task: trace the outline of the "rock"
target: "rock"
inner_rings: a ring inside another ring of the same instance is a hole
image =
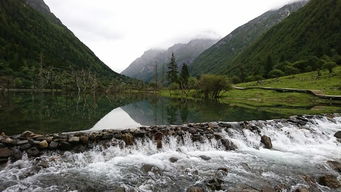
[[[154,172],[155,173],[160,172],[160,169],[156,166],[149,164],[143,164],[143,166],[141,168],[142,171],[146,173],[150,172]]]
[[[174,163],[178,161],[178,158],[174,157],[170,157],[172,158],[169,158],[169,161],[173,163]]]
[[[163,136],[164,135],[160,132],[158,132],[154,134],[154,140],[158,141],[156,140],[162,140]]]
[[[325,175],[327,176],[323,176],[318,179],[318,183],[324,186],[326,186],[330,188],[335,189],[341,187],[341,185],[337,178],[335,176],[331,175]]]
[[[341,172],[341,163],[336,161],[327,161],[327,162],[331,168],[335,169],[334,170],[339,172],[340,174]]]
[[[48,148],[48,142],[45,140],[41,141],[38,143],[39,148],[43,149]]]
[[[126,144],[127,145],[133,145],[134,143],[134,139],[133,135],[129,133],[126,133],[122,135],[122,138]]]
[[[269,187],[263,187],[261,190],[261,192],[275,192],[275,190],[273,188]]]
[[[271,138],[267,136],[263,135],[261,138],[261,143],[263,143],[265,148],[270,149],[272,149],[272,145]]]
[[[73,136],[74,137],[70,137],[68,140],[69,143],[79,143],[80,139],[79,137]]]
[[[34,133],[30,131],[26,131],[22,133],[21,136],[23,138],[31,138],[34,134]]]
[[[341,139],[341,131],[339,131],[335,133],[334,136],[339,139]]]
[[[63,150],[69,150],[73,147],[72,146],[69,142],[63,141],[64,142],[60,142],[59,145],[60,149]]]
[[[207,186],[212,190],[214,191],[217,190],[222,190],[222,186],[220,185],[224,182],[223,181],[217,178],[213,178],[215,179],[212,179],[207,182]]]
[[[216,170],[226,172],[227,174],[228,170],[227,168],[226,168],[219,168]]]
[[[203,137],[199,134],[193,134],[191,137],[192,141],[195,142],[202,142],[203,141]]]
[[[88,144],[89,140],[89,137],[85,135],[81,136],[80,135],[80,139],[81,143],[86,144]]]
[[[17,142],[13,139],[9,137],[5,137],[7,138],[4,138],[1,142],[8,145],[15,145],[16,143]]]
[[[186,191],[187,192],[205,192],[205,191],[202,187],[193,186],[189,187]]]
[[[23,153],[18,149],[17,148],[13,148],[12,151],[13,152],[12,156],[13,160],[18,160],[22,158]]]
[[[222,144],[225,148],[225,150],[233,150],[237,149],[236,145],[233,145],[235,144],[231,141],[227,139],[221,139],[221,142]]]
[[[18,142],[17,140],[17,145],[23,145],[28,143],[28,140],[19,140]]]
[[[162,141],[161,140],[157,140],[156,142],[158,150],[159,149],[163,148],[162,147]]]
[[[59,143],[55,141],[51,141],[50,146],[49,144],[49,148],[54,149],[58,148],[59,144]]]
[[[10,149],[6,147],[7,148],[0,148],[0,158],[7,158],[11,156],[13,152],[12,153],[12,149],[11,151]]]
[[[308,192],[310,191],[306,188],[304,187],[300,187],[298,188],[293,192]]]
[[[200,157],[200,158],[206,161],[210,160],[212,158],[204,155],[202,155],[198,157]]]
[[[29,143],[27,143],[19,146],[20,150],[25,150],[30,148],[31,147],[33,146]]]
[[[40,155],[40,151],[35,147],[32,147],[30,148],[26,151],[29,156],[31,156],[35,157]]]

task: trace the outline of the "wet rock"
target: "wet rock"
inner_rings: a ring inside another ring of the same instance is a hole
[[[79,137],[73,136],[74,137],[70,137],[68,140],[69,143],[79,143],[80,139]]]
[[[217,190],[222,190],[222,186],[221,186],[223,182],[221,179],[215,178],[213,179],[212,179],[208,181],[207,182],[207,187],[214,191]]]
[[[231,141],[227,139],[221,139],[221,142],[222,144],[225,148],[225,150],[233,150],[237,149],[236,145],[233,145],[235,144]]]
[[[263,135],[261,138],[261,143],[263,143],[265,148],[270,149],[272,149],[272,145],[271,138],[267,136]]]
[[[201,135],[199,134],[195,134],[191,136],[192,141],[195,142],[199,142],[203,141],[203,139]]]
[[[23,145],[28,143],[28,140],[19,140],[18,142],[17,140],[17,145]]]
[[[25,150],[30,148],[31,147],[33,146],[29,143],[27,143],[19,146],[20,150]]]
[[[274,192],[276,191],[272,188],[267,186],[265,188],[264,186],[261,190],[261,192]]]
[[[59,148],[62,150],[68,150],[72,149],[72,146],[69,142],[63,141],[59,143]]]
[[[327,176],[323,176],[318,179],[318,183],[321,185],[326,186],[330,188],[335,189],[341,187],[341,185],[337,178],[335,176],[331,175],[325,175]]]
[[[13,152],[12,153],[12,149],[11,151],[10,149],[6,147],[7,148],[0,148],[0,158],[7,158],[11,156]]]
[[[226,168],[219,168],[216,170],[221,171],[228,173],[228,169]]]
[[[54,149],[58,148],[59,144],[59,143],[55,141],[51,141],[50,146],[49,144],[49,148]]]
[[[205,192],[205,191],[202,187],[193,186],[189,187],[186,191],[187,192]]]
[[[306,188],[304,187],[300,187],[298,188],[293,192],[308,192],[310,191]]]
[[[200,158],[206,161],[210,160],[212,158],[204,155],[202,155],[198,157],[200,157]]]
[[[174,157],[170,157],[172,158],[169,158],[169,161],[173,163],[174,163],[178,161],[178,158]]]
[[[13,152],[12,155],[12,160],[18,160],[22,158],[23,153],[17,148],[13,148],[12,151]]]
[[[133,145],[134,143],[134,139],[133,135],[129,133],[126,133],[122,135],[122,138],[126,144],[127,145]]]
[[[335,133],[334,136],[335,137],[339,139],[341,139],[341,131],[339,131]]]
[[[38,144],[38,147],[42,149],[44,149],[48,148],[48,142],[46,140],[42,140],[44,141],[40,141]]]
[[[156,140],[162,140],[163,136],[164,135],[160,132],[158,132],[154,134],[154,140],[158,141]]]
[[[336,171],[339,171],[337,172],[341,173],[341,163],[336,161],[327,161],[328,165]]]
[[[81,135],[83,136],[79,136],[81,137],[79,138],[81,143],[86,144],[88,144],[89,140],[89,137],[86,135]]]
[[[31,156],[35,157],[40,155],[40,151],[35,147],[31,147],[33,148],[30,148],[26,151],[29,156]]]
[[[151,172],[158,173],[160,172],[160,170],[157,166],[149,164],[143,164],[141,168],[141,170],[145,173]]]

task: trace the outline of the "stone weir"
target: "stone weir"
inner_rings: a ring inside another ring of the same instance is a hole
[[[193,142],[203,142],[207,140],[215,139],[220,146],[226,150],[233,150],[237,149],[236,145],[230,140],[222,137],[222,132],[227,132],[228,129],[247,129],[255,133],[260,134],[263,126],[270,125],[275,126],[279,123],[291,125],[300,127],[304,127],[308,122],[313,123],[315,119],[327,118],[332,122],[334,117],[339,117],[339,114],[316,116],[309,115],[303,116],[294,116],[287,119],[282,119],[267,121],[222,122],[202,123],[193,123],[181,125],[161,126],[141,127],[137,129],[117,130],[108,130],[81,132],[47,134],[43,135],[34,133],[30,131],[26,131],[18,135],[8,136],[2,132],[0,136],[0,164],[18,160],[22,158],[24,153],[29,157],[37,157],[47,152],[53,152],[62,153],[66,151],[77,152],[82,152],[90,149],[96,146],[102,146],[106,147],[113,146],[128,147],[135,144],[137,140],[152,140],[155,144],[157,148],[162,148],[163,142],[167,142],[167,137],[174,136],[181,140],[185,136],[189,136]],[[271,149],[272,145],[271,138],[266,135],[261,135],[261,140],[259,141],[264,148]],[[334,135],[341,143],[341,130]]]

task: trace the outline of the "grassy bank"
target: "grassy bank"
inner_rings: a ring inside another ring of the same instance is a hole
[[[322,93],[332,95],[341,95],[341,66],[337,66],[334,70],[333,74],[329,74],[329,72],[325,70],[321,71],[321,76],[317,78],[317,72],[311,72],[293,75],[278,78],[263,80],[257,83],[256,81],[252,82],[244,83],[235,85],[241,87],[248,87],[257,86],[277,88],[296,88],[301,89],[320,90]]]

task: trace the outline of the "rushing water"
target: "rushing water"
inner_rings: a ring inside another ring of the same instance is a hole
[[[268,186],[274,188],[283,188],[283,191],[294,191],[297,187],[304,186],[308,187],[310,191],[323,191],[328,192],[337,191],[318,185],[313,179],[326,174],[335,174],[341,179],[340,174],[330,168],[326,162],[330,160],[341,160],[341,143],[336,140],[334,133],[341,130],[341,117],[331,119],[323,118],[315,119],[303,127],[299,127],[285,122],[281,123],[271,121],[263,122],[254,122],[260,129],[261,133],[253,132],[247,129],[239,129],[238,124],[222,133],[223,137],[229,139],[235,143],[238,149],[234,151],[226,151],[214,140],[206,140],[202,142],[193,142],[190,138],[185,136],[182,143],[175,137],[163,138],[163,149],[157,149],[154,143],[148,140],[139,140],[135,146],[121,148],[117,146],[113,146],[106,148],[98,148],[82,153],[71,153],[67,152],[62,156],[55,154],[47,154],[38,160],[24,159],[8,165],[0,171],[0,191],[125,191],[132,191],[151,192],[158,191],[162,192],[185,191],[189,186],[198,185],[210,190],[209,185],[212,179],[221,180],[223,191],[240,191],[244,188],[261,190]],[[265,149],[260,145],[260,135],[267,135],[272,138],[273,150]],[[169,162],[171,157],[178,158],[176,162]],[[202,155],[209,156],[210,160],[203,160]],[[222,171],[221,167],[226,168],[228,172]],[[151,165],[147,170],[145,165]]]
[[[100,95],[95,96],[91,95],[81,96],[74,95],[48,94],[25,94],[13,93],[9,95],[0,95],[0,132],[3,131],[8,135],[17,134],[27,130],[30,130],[36,133],[50,133],[86,130],[135,128],[141,125],[157,125],[180,124],[191,122],[232,121],[237,121],[261,119],[270,119],[284,117],[275,113],[271,113],[253,109],[243,108],[216,102],[172,99],[160,97],[153,95],[116,95],[112,96]]]

